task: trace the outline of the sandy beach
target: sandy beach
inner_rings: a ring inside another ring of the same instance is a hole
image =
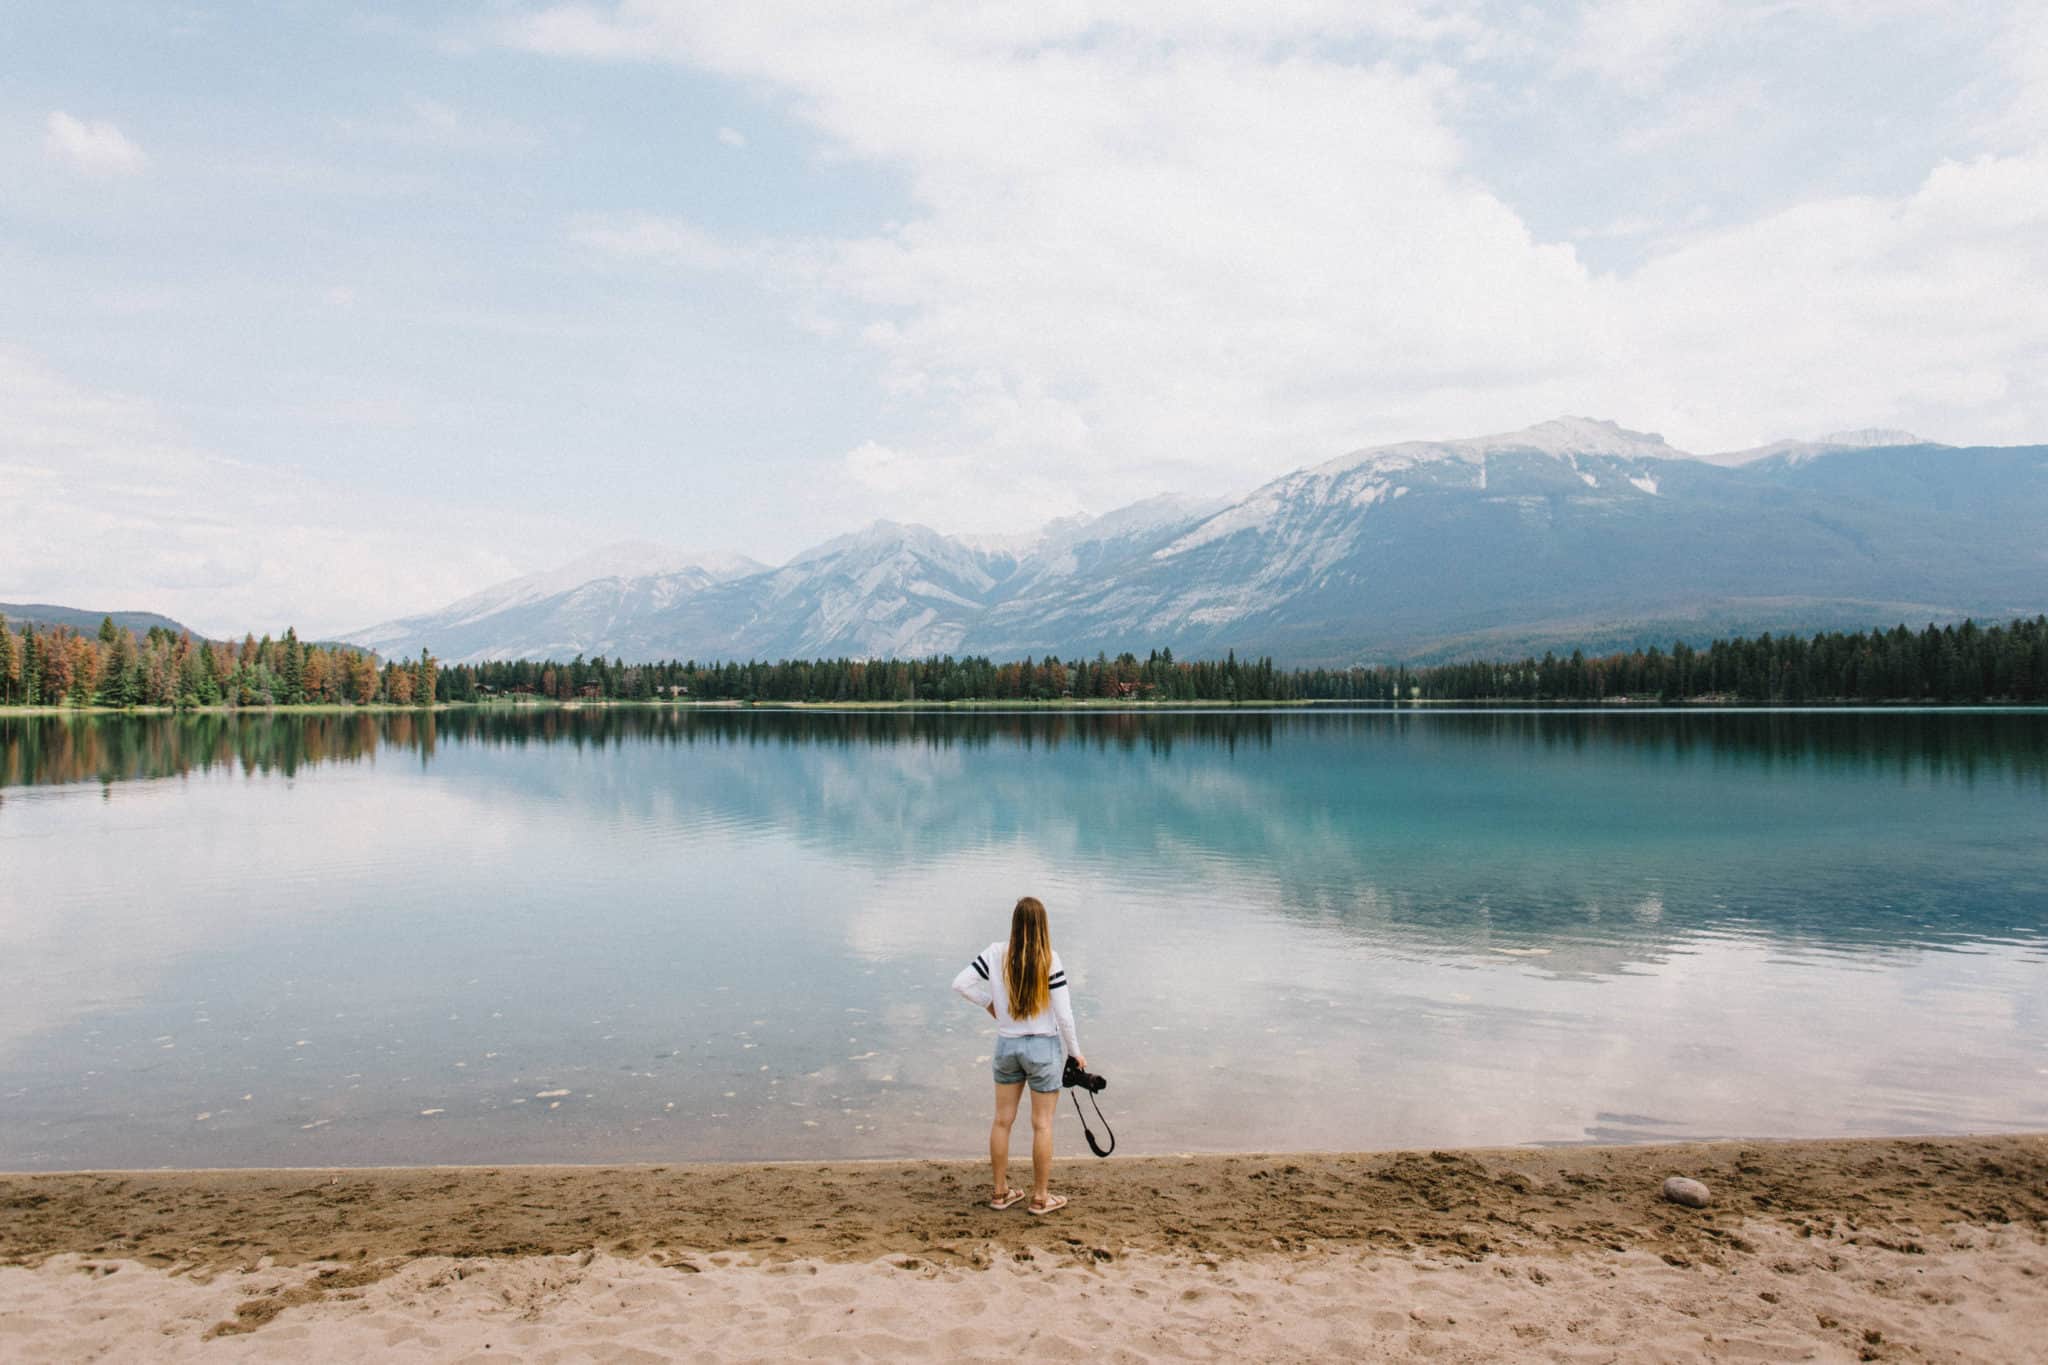
[[[0,1356],[10,1360],[365,1358],[492,1361],[1010,1358],[1030,1336],[1056,1355],[1115,1359],[2048,1360],[2048,1136],[1061,1161],[1055,1178],[1074,1203],[1047,1219],[986,1209],[985,1170],[969,1162],[128,1172],[0,1175]],[[1706,1181],[1714,1202],[1700,1211],[1663,1201],[1659,1187],[1673,1173]]]

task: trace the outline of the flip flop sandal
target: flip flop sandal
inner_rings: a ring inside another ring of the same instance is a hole
[[[1007,1209],[1028,1197],[1028,1192],[1012,1188],[999,1198],[992,1199],[989,1204],[990,1208],[998,1211]]]
[[[1066,1196],[1052,1195],[1045,1207],[1039,1207],[1035,1205],[1028,1206],[1028,1212],[1034,1215],[1043,1215],[1048,1214],[1066,1206],[1069,1201]]]

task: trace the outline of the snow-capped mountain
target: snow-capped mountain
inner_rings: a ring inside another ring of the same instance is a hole
[[[556,568],[499,583],[431,613],[388,622],[353,633],[347,639],[389,656],[412,654],[425,647],[449,661],[470,662],[493,659],[609,653],[627,623],[714,584],[761,572],[767,567],[744,556],[726,552],[695,552],[649,542],[627,541],[607,545]]]
[[[1005,653],[1022,648],[1039,629],[1034,617],[1050,618],[1076,639],[1102,649],[1121,639],[1180,641],[1176,648],[1221,646],[1316,630],[1315,654],[1344,638],[1372,639],[1387,609],[1431,602],[1433,592],[1415,580],[1447,546],[1414,546],[1402,565],[1379,565],[1376,559],[1432,520],[1414,509],[1514,504],[1521,499],[1595,499],[1612,507],[1659,496],[1664,467],[1685,457],[1657,436],[1586,418],[1559,418],[1518,432],[1449,441],[1407,443],[1361,450],[1276,480],[1159,545],[1108,582],[1062,591],[1063,602],[1011,603],[968,641],[971,647]],[[1385,598],[1371,618],[1359,619],[1351,608]]]
[[[1818,438],[1819,444],[1847,449],[1867,449],[1928,444],[1923,438],[1905,430],[1886,428],[1862,428],[1853,430],[1833,432]]]
[[[1607,645],[1706,634],[2034,612],[2048,607],[2048,551],[2036,529],[2048,516],[2048,448],[1973,451],[1922,445],[1832,446],[1794,460],[1780,456],[1726,469],[1689,456],[1653,435],[1570,417],[1505,435],[1370,448],[1273,481],[1099,583],[1065,591],[1041,613],[994,611],[964,647],[1003,655],[1050,647],[1091,652],[1159,643],[1210,654],[1234,647],[1301,663],[1486,654],[1554,645]]]
[[[726,562],[578,579],[590,562],[504,584],[436,613],[361,634],[359,641],[403,653],[425,644],[447,659],[585,654],[711,659],[985,653],[1001,657],[1173,647],[1177,652],[1258,652],[1298,664],[1488,654],[1555,644],[1595,646],[1739,632],[2048,611],[2048,447],[1960,448],[1931,445],[1905,433],[1865,430],[1703,459],[1611,422],[1567,416],[1508,434],[1367,448],[1276,479],[1229,503],[1158,497],[1097,517],[1064,518],[1028,535],[973,540],[886,521],[826,542],[773,569]]]
[[[731,582],[683,601],[648,622],[649,639],[688,640],[700,657],[750,657],[772,645],[778,657],[928,654],[956,649],[967,625],[981,612],[1012,562],[1008,555],[977,550],[923,526],[879,521],[857,532],[835,538],[800,554],[783,567]]]
[[[1714,463],[1733,465],[1749,464],[1777,456],[1794,462],[1831,452],[1934,444],[1905,430],[1883,428],[1864,428],[1856,430],[1833,432],[1811,440],[1783,439],[1758,447],[1703,457]]]
[[[1568,461],[1581,456],[1664,459],[1685,457],[1685,453],[1669,446],[1659,434],[1630,431],[1609,420],[1567,416],[1552,419],[1518,431],[1485,436],[1438,441],[1413,441],[1362,450],[1331,461],[1311,472],[1334,474],[1361,463],[1397,468],[1446,458],[1479,464],[1499,454],[1541,454]]]
[[[883,521],[800,554],[782,568],[730,582],[686,600],[647,623],[649,648],[659,641],[690,641],[696,657],[795,657],[921,655],[959,651],[991,611],[1023,593],[1055,598],[1176,535],[1217,509],[1214,502],[1159,497],[1097,518],[1071,518],[1053,523],[1034,537],[976,544],[922,527]]]

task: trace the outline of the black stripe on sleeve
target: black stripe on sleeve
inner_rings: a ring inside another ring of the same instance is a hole
[[[1050,980],[1049,989],[1059,989],[1066,988],[1068,983],[1063,975]]]
[[[978,957],[971,965],[984,981],[991,979],[988,968],[980,957]]]

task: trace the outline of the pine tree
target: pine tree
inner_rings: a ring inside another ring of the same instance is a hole
[[[107,704],[126,707],[136,704],[139,700],[140,665],[132,634],[122,630],[113,641],[111,650],[107,657],[106,672],[102,688],[102,698]]]
[[[204,703],[206,692],[211,690],[211,674],[204,668],[198,650],[187,649],[183,651],[177,666],[177,690],[176,705],[181,709],[187,709]]]
[[[282,686],[282,702],[287,705],[295,705],[303,703],[305,699],[303,653],[294,628],[288,628],[281,643],[280,671]]]
[[[40,701],[41,665],[36,634],[31,626],[23,630],[21,637],[21,660],[20,669],[23,704],[30,706],[38,705]]]
[[[367,704],[375,698],[379,679],[374,659],[368,652],[357,652],[351,656],[350,669],[350,686],[353,700],[358,704]]]

